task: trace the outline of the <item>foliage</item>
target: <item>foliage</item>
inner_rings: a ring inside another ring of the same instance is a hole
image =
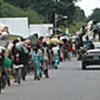
[[[0,0],[0,17],[1,15],[1,7],[3,4],[3,0]]]
[[[86,25],[87,19],[84,12],[81,8],[77,6],[75,10],[75,12],[73,16],[74,17],[73,24],[72,22],[71,24],[69,20],[66,20],[64,24],[66,27],[67,28],[69,28],[69,31],[70,33],[75,32],[79,30],[80,30],[81,27],[85,25]]]
[[[54,0],[4,0],[4,1],[13,5],[21,7],[23,9],[33,9],[39,13],[40,14],[44,16],[47,23],[54,23],[54,17],[55,13],[64,15],[65,16],[67,15],[70,21],[74,20],[73,19],[72,12],[74,15],[75,6],[73,1],[79,1],[77,0],[60,0],[60,2],[57,2],[57,0],[56,1],[56,3]]]
[[[44,17],[46,23],[54,23],[55,19],[55,14],[60,14],[64,16],[68,16],[68,19],[66,20],[70,21],[68,22],[72,24],[74,19],[74,16],[73,16],[75,12],[75,7],[76,9],[75,4],[75,2],[81,1],[79,0],[60,0],[60,2],[57,1],[59,0],[4,0],[4,2],[11,3],[9,4],[14,5],[23,9],[24,10],[29,10],[29,11],[32,15],[32,10],[34,10],[38,13],[40,14],[39,16],[40,19],[44,19],[43,18]],[[34,21],[38,19],[39,18],[35,17],[33,20],[32,18],[30,14],[26,15],[30,18],[31,17],[30,22],[34,23],[33,22],[33,21],[34,19]],[[59,23],[64,25],[64,21],[61,22]],[[42,17],[40,15],[44,16]],[[27,12],[28,14],[28,11]]]
[[[17,6],[23,8],[28,8],[28,7],[31,3],[32,0],[3,0],[6,2],[11,4],[12,5]]]
[[[43,23],[44,23],[44,17],[41,15],[40,15],[33,10],[29,10],[25,11],[25,16],[29,18],[29,23],[33,24],[32,23],[34,24]]]
[[[75,6],[73,2],[73,0],[69,0],[65,1],[67,0],[62,0],[59,2],[55,2],[52,0],[41,0],[37,1],[39,0],[36,0],[32,1],[33,6],[32,4],[31,8],[36,10],[38,13],[42,14],[45,18],[47,23],[54,23],[54,17],[55,13],[60,14],[65,16],[69,16],[68,17],[71,22],[73,19],[72,12],[74,15],[74,10]]]
[[[17,38],[21,38],[21,36],[13,35],[9,35],[9,39],[12,40]]]
[[[6,3],[2,5],[1,10],[2,16],[0,17],[14,17],[21,16],[21,18],[24,13],[22,9],[21,11],[21,9],[17,7],[17,8],[12,5]],[[16,13],[15,14],[15,12],[16,12]]]
[[[87,20],[87,19],[84,12],[81,8],[77,6],[75,11],[74,20],[77,22],[81,22],[79,21],[86,22]]]
[[[41,15],[37,14],[34,10],[25,10],[27,11],[20,9],[22,8],[16,7],[14,6],[6,3],[2,5],[1,10],[1,17],[29,17],[30,24],[31,23],[43,23],[44,19]]]
[[[68,19],[67,20],[63,19],[58,22],[58,26],[63,25],[61,26],[71,27],[71,31],[76,31],[76,29],[80,29],[78,27],[83,25],[84,22],[85,24],[86,18],[83,10],[78,7],[75,7],[75,2],[81,1],[79,0],[60,0],[60,2],[59,2],[56,0],[4,0],[5,4],[4,3],[1,10],[2,14],[2,17],[29,17],[29,22],[32,23],[44,23],[42,22],[50,23],[54,23],[55,19],[55,14],[59,14],[64,16],[68,16]],[[81,23],[82,25],[80,25]],[[7,4],[8,3],[10,4]]]
[[[69,31],[70,33],[77,32],[79,30],[80,30],[81,27],[86,25],[86,23],[84,22],[74,22],[74,24],[69,27]]]
[[[96,8],[92,11],[94,12],[88,17],[88,20],[95,20],[100,21],[100,8]]]
[[[3,0],[0,0],[0,6],[2,6],[3,2]]]

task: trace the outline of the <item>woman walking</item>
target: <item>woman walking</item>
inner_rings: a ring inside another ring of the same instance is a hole
[[[32,59],[34,67],[34,80],[37,80],[35,79],[40,80],[39,73],[40,66],[42,58],[40,54],[39,53],[37,47],[36,49],[35,47],[34,52],[32,52]]]
[[[15,83],[16,81],[19,85],[21,83],[22,69],[23,66],[20,61],[20,54],[18,50],[16,49],[14,49],[14,52],[13,59],[14,57],[13,61],[13,65],[15,77]]]

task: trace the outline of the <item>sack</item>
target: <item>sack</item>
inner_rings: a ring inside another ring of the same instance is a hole
[[[3,64],[5,68],[6,67],[9,68],[11,66],[12,62],[9,58],[5,57],[4,60]]]
[[[27,39],[26,41],[25,39],[25,43],[29,45],[31,44],[31,40],[29,39]]]
[[[16,43],[16,45],[15,46],[18,51],[22,51],[21,50],[22,45],[20,43]]]

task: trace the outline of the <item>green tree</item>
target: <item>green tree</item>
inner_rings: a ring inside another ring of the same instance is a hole
[[[0,16],[2,16],[1,13],[1,8],[3,4],[3,0],[0,0]]]
[[[6,2],[19,7],[25,10],[33,10],[33,9],[38,13],[43,16],[44,16],[46,24],[47,23],[54,23],[55,17],[54,17],[56,13],[59,14],[63,15],[64,16],[68,16],[68,19],[67,19],[70,24],[72,24],[74,19],[75,7],[76,9],[75,5],[75,1],[76,2],[81,0],[59,0],[59,3],[58,0],[3,0]],[[61,20],[63,21],[59,21],[58,24],[63,25],[64,25],[64,21],[66,20]],[[29,14],[28,16],[30,16]]]
[[[43,23],[44,22],[44,18],[40,15],[38,14],[33,10],[25,10],[25,11],[18,7],[16,7],[12,5],[6,3],[2,5],[1,10],[1,14],[2,16],[0,17],[28,17],[29,18],[29,22],[32,23]]]
[[[54,2],[58,0],[4,0],[4,1],[14,5],[17,6],[21,7],[23,9],[33,9],[39,13],[40,14],[44,16],[46,20],[47,23],[54,23],[54,17],[55,13],[61,14],[66,16],[67,14],[68,18],[68,19],[71,23],[73,19],[73,15],[75,11],[75,6],[74,2],[78,1],[80,0],[60,0],[60,2]]]
[[[77,5],[75,12],[74,19],[76,22],[80,22],[81,21],[82,22],[86,22],[87,20],[87,19],[83,10],[78,6]]]
[[[0,6],[2,6],[3,2],[3,0],[0,0]]]
[[[66,22],[65,20],[65,25],[68,29],[69,27],[70,33],[75,32],[79,30],[80,30],[81,27],[85,25],[86,25],[87,19],[84,12],[81,8],[77,6],[75,10],[75,12],[73,16],[74,16],[74,18],[73,23],[69,23],[68,19]]]
[[[92,11],[94,12],[88,17],[88,20],[95,20],[100,21],[100,8],[96,8]]]
[[[11,3],[9,4],[14,5],[20,7],[24,9],[29,7],[31,3],[32,0],[4,0],[4,2]]]
[[[79,31],[81,27],[86,25],[86,23],[84,22],[75,22],[74,20],[73,26],[72,24],[69,28],[69,32],[71,33]]]
[[[66,16],[67,15],[69,20],[72,21],[73,19],[72,13],[73,14],[74,14],[75,6],[73,2],[73,0],[62,0],[59,2],[54,2],[54,0],[33,0],[32,3],[31,8],[36,10],[38,13],[42,14],[45,18],[47,23],[54,23],[54,17],[55,13],[60,14]]]

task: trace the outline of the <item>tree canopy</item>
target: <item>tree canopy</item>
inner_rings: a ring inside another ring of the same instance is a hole
[[[33,9],[31,10],[27,10],[29,9],[25,10],[21,9],[23,8],[17,7],[15,6],[7,3],[3,3],[2,1],[2,5],[0,7],[0,17],[28,17],[29,19],[29,23],[36,23],[34,24],[39,23],[43,23],[44,21],[44,17],[43,16],[39,14],[35,11]],[[1,3],[0,2],[0,4],[1,4]]]
[[[93,11],[93,12],[89,17],[88,19],[91,20],[95,20],[100,21],[100,8],[95,8]]]
[[[75,6],[75,2],[80,1],[81,0],[0,0],[0,17],[28,17],[31,24],[36,23],[53,23],[54,25],[55,18],[55,14],[59,14],[63,16],[67,16],[68,17],[66,20],[64,19],[61,20],[57,22],[58,26],[71,27],[72,27],[72,30],[77,29],[83,25],[86,21],[87,20],[83,10],[79,7]],[[78,27],[78,28],[75,27],[79,26]]]
[[[72,13],[73,15],[75,11],[75,6],[74,2],[78,1],[80,0],[60,0],[60,2],[56,2],[59,0],[4,0],[4,1],[13,5],[18,6],[25,10],[26,9],[33,9],[38,13],[44,16],[45,20],[45,22],[50,23],[54,23],[54,17],[55,13],[61,14],[65,16],[68,16],[68,20],[72,21],[73,19]]]
[[[0,7],[3,3],[3,0],[0,0]]]

